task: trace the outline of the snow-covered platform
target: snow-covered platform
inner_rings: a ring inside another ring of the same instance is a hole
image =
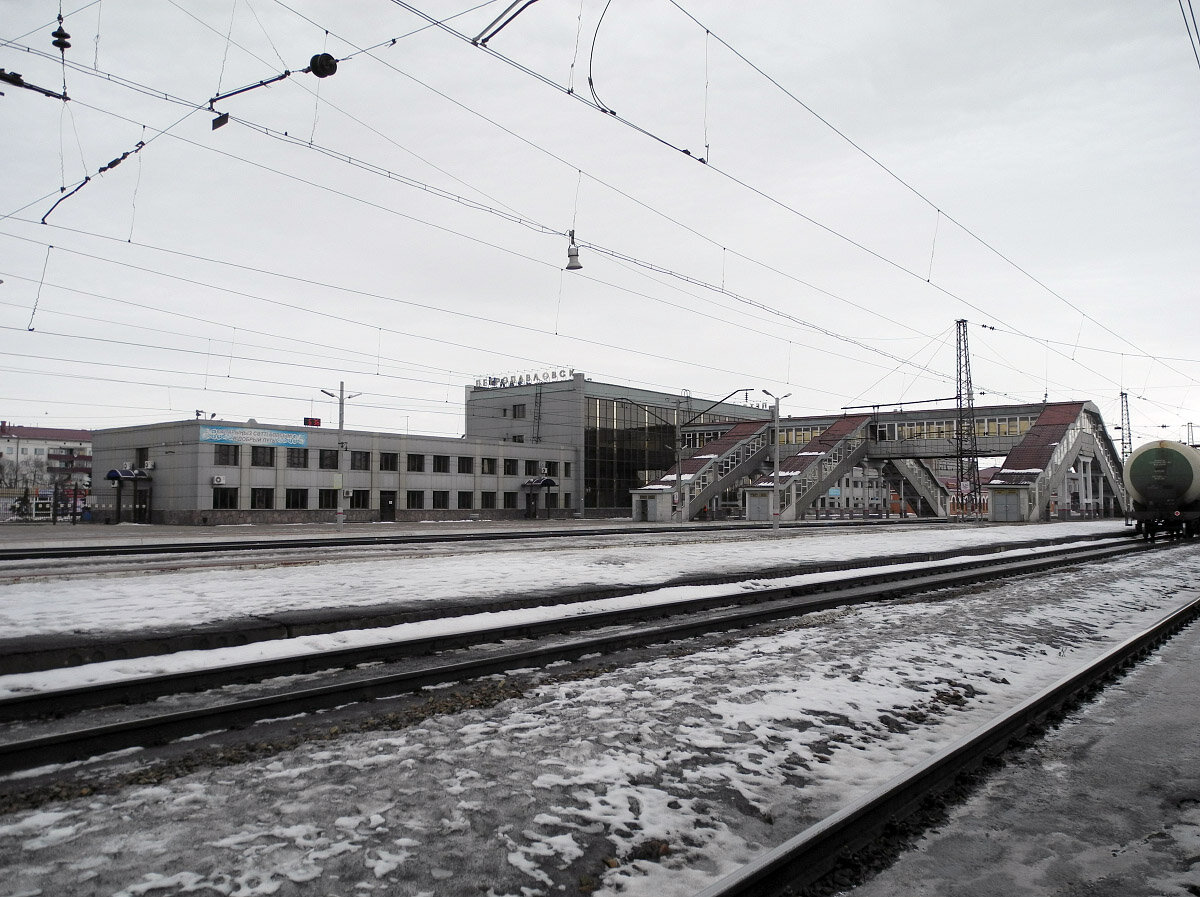
[[[871,881],[849,893],[856,897],[891,897],[900,893],[933,897],[1021,897],[1052,894],[1085,894],[1097,897],[1200,894],[1200,740],[1196,736],[1200,689],[1200,627],[1194,624],[1123,678],[1065,720],[1058,728],[993,774],[973,797],[950,812],[948,820]]]

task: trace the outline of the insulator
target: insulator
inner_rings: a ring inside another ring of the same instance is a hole
[[[313,55],[310,61],[310,70],[317,78],[324,78],[333,75],[337,69],[337,61],[331,54],[325,53]]]
[[[51,44],[62,51],[71,47],[69,40],[70,34],[66,32],[61,25],[51,34],[55,39]]]

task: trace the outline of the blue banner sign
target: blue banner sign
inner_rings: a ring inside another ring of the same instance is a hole
[[[201,426],[199,439],[201,442],[214,443],[294,447],[308,447],[308,433],[302,432],[235,427]]]

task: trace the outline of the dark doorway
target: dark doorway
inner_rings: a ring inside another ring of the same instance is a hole
[[[380,491],[380,520],[383,522],[394,522],[396,519],[396,511],[397,491]]]

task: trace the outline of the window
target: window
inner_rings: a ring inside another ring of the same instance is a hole
[[[238,505],[238,488],[234,487],[213,487],[212,509],[236,509]]]
[[[392,452],[381,452],[379,456],[379,471],[398,471],[398,453]]]
[[[518,492],[503,492],[503,507],[506,509],[516,509],[518,506]]]
[[[370,451],[351,451],[350,456],[350,468],[353,470],[370,470]]]
[[[435,490],[432,495],[433,498],[432,509],[449,509],[449,491],[443,490]]]
[[[481,473],[484,475],[495,475],[497,472],[497,458],[485,458],[487,457],[481,459]]]
[[[514,476],[518,475],[518,460],[511,458],[504,459],[503,470],[504,475],[509,476]]]
[[[334,489],[323,488],[318,490],[318,509],[328,510],[337,508],[338,490]]]
[[[285,490],[285,509],[308,509],[308,494],[309,490],[305,488],[290,488]]]
[[[512,435],[511,440],[515,443],[524,443],[525,439],[524,435]]]
[[[135,450],[135,468],[145,468],[149,462],[149,447],[140,447]],[[59,450],[65,453],[70,450],[64,449]]]
[[[546,461],[544,464],[546,475],[552,477],[558,476],[558,462],[554,461]]]
[[[496,509],[496,493],[493,491],[484,491],[480,493],[480,509]]]
[[[370,505],[370,490],[366,489],[354,489],[351,494],[349,505],[350,509],[369,509]]]
[[[339,470],[339,451],[336,449],[319,449],[318,464],[319,469],[330,470]]]
[[[514,404],[512,407],[512,417],[515,419],[524,419],[526,416],[526,404]]]
[[[423,472],[425,469],[425,456],[422,454],[407,454],[407,472]]]
[[[251,466],[260,467],[275,467],[275,448],[271,446],[251,446]]]
[[[458,509],[473,509],[473,492],[469,491],[458,491]]]
[[[571,462],[564,462],[564,468],[563,477],[570,478],[572,474],[571,469],[572,465]]]
[[[287,468],[295,468],[306,469],[308,466],[308,449],[304,448],[287,448]]]
[[[571,501],[572,497],[571,493],[563,493],[563,507],[568,509],[572,507]]]
[[[220,466],[237,466],[239,463],[239,446],[235,445],[226,445],[218,444],[214,446],[214,464]]]
[[[274,506],[274,489],[270,488],[252,488],[250,491],[251,509],[272,509]]]
[[[473,474],[474,470],[474,459],[471,457],[458,457],[458,473],[463,474]]]
[[[545,498],[546,509],[558,509],[558,500],[559,496],[555,493],[547,492]]]
[[[433,458],[433,473],[450,473],[450,460],[449,456],[443,456],[435,455]]]
[[[420,490],[407,490],[406,507],[409,509],[424,509],[424,492]]]
[[[525,476],[529,477],[538,476],[539,474],[539,462],[536,460],[526,460],[524,466]]]

